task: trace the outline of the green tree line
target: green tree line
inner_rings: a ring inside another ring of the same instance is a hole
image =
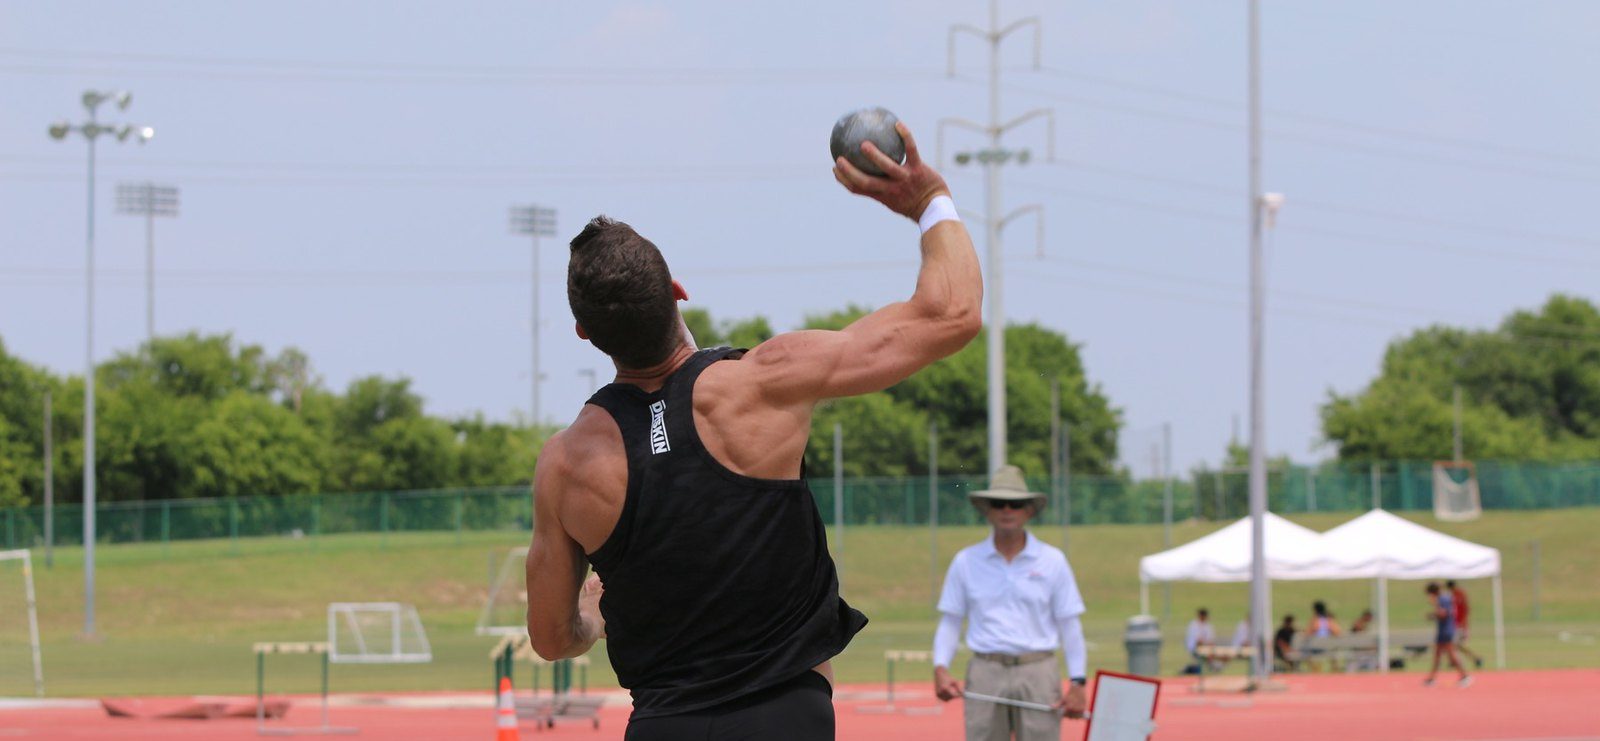
[[[1469,459],[1513,461],[1555,461],[1600,460],[1600,309],[1584,298],[1557,294],[1537,310],[1515,310],[1494,329],[1480,330],[1435,326],[1417,331],[1387,347],[1378,376],[1366,387],[1352,394],[1331,393],[1321,412],[1324,436],[1337,446],[1340,460],[1439,460],[1452,458],[1456,388],[1460,390],[1462,453]]]
[[[272,356],[260,346],[236,342],[230,335],[186,335],[155,339],[135,351],[120,353],[96,368],[96,442],[97,496],[101,501],[270,495],[323,491],[392,490],[527,483],[541,439],[539,431],[526,426],[486,421],[481,415],[450,419],[425,415],[423,399],[411,389],[409,379],[368,376],[351,381],[342,393],[330,390],[312,373],[308,357],[292,347]],[[84,384],[81,376],[60,377],[13,356],[0,343],[0,507],[41,503],[43,496],[44,394],[52,395],[53,479],[59,501],[79,501],[82,489]]]

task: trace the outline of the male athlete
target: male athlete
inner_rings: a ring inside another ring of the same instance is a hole
[[[616,380],[593,395],[572,425],[545,443],[534,476],[535,525],[527,561],[528,629],[536,652],[549,660],[580,656],[603,636],[620,684],[631,691],[634,706],[626,739],[831,739],[834,735],[830,663],[867,621],[842,601],[820,516],[801,471],[813,407],[820,400],[882,390],[969,343],[980,329],[981,280],[977,257],[940,175],[921,160],[910,132],[900,124],[907,160],[899,165],[869,144],[862,149],[886,174],[870,177],[840,157],[833,175],[850,192],[872,198],[921,226],[921,267],[912,296],[863,317],[841,331],[802,331],[780,335],[747,352],[722,348],[698,351],[675,304],[688,298],[655,246],[625,224],[598,217],[572,241],[567,291],[579,335],[612,358]]]

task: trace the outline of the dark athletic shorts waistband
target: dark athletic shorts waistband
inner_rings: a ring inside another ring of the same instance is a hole
[[[708,708],[677,714],[630,721],[625,736],[626,741],[652,741],[690,739],[697,741],[749,740],[754,741],[819,741],[834,738],[835,727],[831,684],[818,672],[807,670],[801,674],[772,687]]]

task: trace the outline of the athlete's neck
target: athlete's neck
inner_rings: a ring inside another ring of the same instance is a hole
[[[660,388],[664,383],[666,378],[681,367],[696,351],[692,344],[679,344],[664,361],[648,368],[640,369],[617,367],[614,382],[635,385],[647,391],[653,391]]]

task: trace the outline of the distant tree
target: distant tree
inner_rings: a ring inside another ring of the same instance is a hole
[[[1556,294],[1538,311],[1515,311],[1493,332],[1434,326],[1389,345],[1379,375],[1363,390],[1347,395],[1331,392],[1321,411],[1324,437],[1337,445],[1342,460],[1449,458],[1452,452],[1453,387],[1459,384],[1462,394],[1462,432],[1464,452],[1469,458],[1511,460],[1571,460],[1600,458],[1600,310],[1584,299]]]

